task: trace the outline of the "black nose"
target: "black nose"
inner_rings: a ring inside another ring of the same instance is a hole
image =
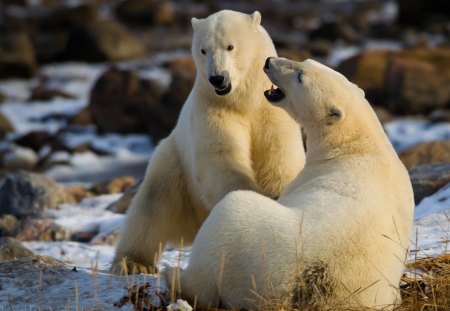
[[[213,86],[218,87],[222,86],[224,81],[224,76],[218,75],[214,76],[211,76],[209,79],[209,81]]]
[[[270,68],[270,64],[272,57],[268,57],[265,62],[264,69],[268,69]]]

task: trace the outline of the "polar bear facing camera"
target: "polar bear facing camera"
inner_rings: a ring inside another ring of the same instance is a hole
[[[258,11],[250,15],[226,10],[215,13],[205,19],[192,19],[193,35],[192,52],[197,71],[194,86],[182,109],[176,126],[170,135],[158,145],[148,165],[145,178],[128,212],[113,264],[113,270],[120,271],[125,257],[127,261],[127,268],[139,272],[152,271],[158,263],[159,255],[166,244],[179,244],[182,238],[185,245],[192,242],[201,225],[215,204],[231,191],[242,189],[249,190],[271,196],[278,196],[293,179],[304,165],[305,157],[299,126],[283,109],[270,105],[262,94],[272,83],[261,70],[267,57],[276,55],[272,41],[261,25],[261,16]]]
[[[400,302],[399,285],[409,244],[414,206],[412,188],[407,172],[388,140],[374,112],[364,97],[364,92],[340,74],[310,59],[299,63],[280,58],[269,58],[263,69],[278,88],[264,93],[270,102],[281,107],[302,124],[307,136],[306,166],[276,202],[253,191],[234,191],[219,202],[201,228],[194,242],[188,267],[180,273],[181,296],[194,300],[204,307],[215,306],[256,309],[268,301],[284,304],[289,307],[324,310],[373,308],[378,309],[392,309]],[[168,280],[175,276],[178,269],[168,269]]]

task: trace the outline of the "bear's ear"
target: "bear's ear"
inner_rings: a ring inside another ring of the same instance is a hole
[[[356,91],[357,89],[358,95],[359,95],[363,98],[365,98],[365,94],[364,90],[362,90],[359,86],[354,83],[351,84],[355,87]]]
[[[334,124],[345,119],[345,113],[343,109],[337,106],[331,106],[328,111],[328,120],[327,122],[329,125]]]
[[[260,25],[261,21],[261,15],[259,11],[255,11],[254,13],[250,15],[253,25],[257,26]]]
[[[194,31],[195,31],[198,26],[198,25],[200,22],[200,20],[194,17],[191,20],[192,27]]]

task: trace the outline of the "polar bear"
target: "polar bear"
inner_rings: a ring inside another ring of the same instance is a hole
[[[373,308],[380,309],[392,309],[400,302],[399,285],[409,244],[414,206],[412,187],[407,172],[387,138],[374,112],[364,97],[363,91],[333,70],[312,60],[299,63],[282,58],[268,58],[264,70],[278,88],[265,93],[268,100],[277,106],[281,107],[302,124],[307,136],[306,149],[306,165],[277,201],[251,191],[236,191],[229,194],[217,204],[201,228],[193,244],[188,267],[179,274],[177,269],[167,269],[168,285],[172,280],[184,298],[195,300],[202,307],[213,307],[258,309],[265,304],[282,305],[289,307],[324,310]]]
[[[158,261],[159,254],[167,243],[178,244],[182,238],[184,245],[191,243],[203,222],[215,204],[231,191],[241,189],[251,190],[269,196],[279,196],[289,182],[293,180],[304,165],[305,159],[300,127],[283,109],[269,105],[262,92],[272,84],[261,70],[267,57],[277,55],[268,33],[260,26],[261,16],[258,11],[250,15],[224,9],[204,19],[192,18],[193,34],[192,52],[197,71],[194,86],[182,109],[176,126],[169,136],[158,145],[148,165],[145,177],[128,212],[113,264],[113,271],[120,271],[126,257],[128,268],[140,272],[153,271]]]

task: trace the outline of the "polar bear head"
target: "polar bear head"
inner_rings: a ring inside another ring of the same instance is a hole
[[[192,52],[197,71],[197,77],[205,87],[218,96],[225,96],[232,93],[244,85],[251,85],[251,83],[257,83],[258,75],[261,76],[261,67],[267,57],[276,55],[272,42],[266,31],[260,26],[261,16],[257,11],[250,15],[228,10],[224,10],[213,14],[204,19],[192,18],[192,25],[194,32],[192,44]]]
[[[302,62],[297,62],[282,58],[268,58],[264,66],[264,70],[270,79],[278,88],[269,90],[265,92],[266,98],[273,104],[285,109],[291,116],[302,124],[331,125],[341,122],[345,119],[350,110],[354,110],[354,106],[367,106],[362,103],[367,103],[364,96],[364,92],[354,84],[349,81],[341,74],[324,65],[309,59]]]

